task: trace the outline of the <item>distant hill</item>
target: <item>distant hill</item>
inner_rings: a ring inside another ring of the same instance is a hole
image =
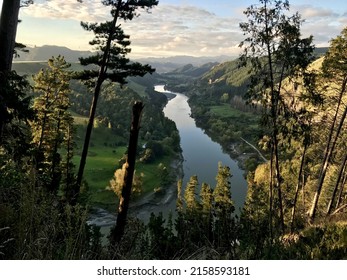
[[[163,73],[172,72],[177,69],[184,67],[189,64],[195,67],[199,67],[205,64],[212,63],[219,63],[232,60],[236,57],[228,56],[205,57],[182,56],[174,56],[170,57],[155,58],[157,57],[142,58],[137,60],[142,63],[147,63],[151,65],[156,69],[158,73]]]
[[[35,47],[27,47],[25,48],[29,51],[28,53],[24,52],[20,52],[18,53],[20,57],[14,59],[14,61],[40,61],[38,62],[46,61],[53,56],[63,55],[64,56],[66,61],[71,62],[78,62],[78,58],[80,57],[84,57],[88,56],[92,54],[92,52],[88,51],[84,51],[72,50],[66,47],[61,46],[43,45],[45,46]]]
[[[235,60],[222,63],[213,67],[213,68],[202,77],[202,81],[206,83],[212,84],[227,85],[235,87],[241,87],[248,83],[249,77],[249,68],[245,67],[239,68],[238,63],[238,59]],[[316,48],[314,53],[317,58],[321,58],[328,50],[328,48]],[[319,59],[312,63],[314,65],[318,61],[322,61]]]
[[[181,75],[187,77],[197,78],[201,77],[208,72],[214,67],[220,63],[216,62],[210,62],[199,66],[195,66],[191,64],[188,64],[176,69],[175,70],[171,72],[166,74],[167,75]]]

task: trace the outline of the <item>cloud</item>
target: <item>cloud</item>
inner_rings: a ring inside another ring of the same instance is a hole
[[[186,4],[163,4],[159,2],[158,6],[151,9],[149,13],[143,11],[140,16],[130,21],[121,23],[125,32],[130,35],[133,56],[168,56],[180,54],[197,56],[206,55],[210,56],[219,55],[238,55],[240,50],[237,46],[244,38],[239,27],[239,23],[246,21],[239,3],[235,6],[229,5],[230,17],[225,13],[221,16],[206,9]],[[35,4],[25,9],[21,12],[23,16],[45,19],[57,20],[57,25],[63,21],[69,21],[76,22],[76,27],[65,31],[67,40],[67,46],[72,45],[72,41],[76,45],[88,47],[85,33],[81,28],[81,34],[76,33],[79,28],[79,21],[105,21],[109,16],[109,10],[101,4],[99,0],[84,0],[83,5],[75,0],[52,0],[48,1],[36,0]],[[317,7],[313,4],[292,6],[291,13],[299,11],[305,21],[302,27],[302,34],[306,37],[312,34],[314,38],[314,43],[318,46],[328,45],[329,40],[337,36],[347,23],[344,11],[337,11],[330,9]],[[78,38],[84,38],[84,42],[77,43]],[[180,1],[186,3],[190,1]],[[71,35],[73,29],[75,33]]]
[[[302,5],[300,6],[295,6],[300,12],[301,16],[306,19],[311,19],[320,18],[329,18],[338,16],[338,14],[336,13],[331,9],[324,8],[314,7],[310,5]]]
[[[326,8],[316,7],[312,5],[299,5],[295,6],[294,5],[292,10],[300,11],[299,12],[304,22],[301,29],[303,36],[305,37],[313,35],[314,39],[314,43],[317,47],[328,46],[330,40],[340,34],[342,30],[346,25],[347,22],[343,11],[338,12],[331,9]]]
[[[99,21],[104,20],[109,17],[109,12],[107,8],[102,5],[100,0],[84,0],[82,4],[76,1],[78,0],[66,0],[62,1],[54,0],[50,0],[48,1],[36,1],[31,5],[29,7],[22,10],[23,15],[30,16],[37,18],[48,19],[73,19],[79,21]]]
[[[219,17],[213,13],[194,6],[159,5],[149,14],[143,14],[132,22],[123,25],[126,32],[131,35],[131,39],[134,46],[134,52],[140,49],[144,51],[144,47],[150,45],[149,38],[152,40],[152,48],[148,48],[147,56],[153,56],[157,54],[163,56],[179,54],[193,55],[197,56],[202,55],[220,55],[220,45],[232,44],[236,41],[242,40],[242,35],[238,26],[240,20],[224,17]],[[231,49],[233,53],[223,53],[227,55],[236,55],[235,49]]]

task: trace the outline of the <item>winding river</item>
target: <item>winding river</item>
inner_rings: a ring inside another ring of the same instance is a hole
[[[215,179],[218,169],[218,161],[223,164],[229,166],[232,174],[231,183],[231,190],[236,209],[242,208],[245,199],[247,188],[247,183],[243,175],[244,171],[239,168],[237,162],[231,158],[228,154],[224,153],[221,146],[217,143],[212,141],[210,137],[204,133],[204,131],[196,126],[194,119],[190,116],[191,112],[188,102],[188,97],[183,94],[170,92],[165,90],[163,85],[156,85],[155,91],[164,93],[166,92],[175,94],[176,96],[168,102],[164,110],[164,115],[175,122],[181,138],[181,147],[184,160],[183,165],[183,170],[184,174],[183,181],[183,188],[192,175],[197,175],[200,184],[203,182],[207,183],[213,188],[216,183]],[[174,210],[175,206],[175,200],[169,208]]]

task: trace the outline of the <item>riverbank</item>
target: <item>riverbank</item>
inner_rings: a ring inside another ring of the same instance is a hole
[[[166,206],[176,200],[177,196],[177,181],[183,177],[183,167],[182,169],[183,158],[181,153],[177,158],[173,160],[170,166],[171,174],[169,174],[175,178],[170,185],[163,189],[159,192],[152,192],[145,195],[137,198],[131,201],[129,207],[129,215],[135,216],[139,219],[145,223],[149,221],[150,216],[152,212],[157,213],[161,212],[165,210]],[[90,215],[88,221],[88,225],[92,225],[97,226],[103,228],[102,233],[106,236],[108,233],[110,228],[116,224],[117,215],[116,214],[116,208],[113,213],[105,209],[98,207],[92,207]]]

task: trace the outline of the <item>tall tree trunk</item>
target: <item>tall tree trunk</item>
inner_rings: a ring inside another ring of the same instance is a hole
[[[342,88],[339,101],[338,107],[335,114],[332,126],[331,127],[329,135],[329,139],[327,145],[323,162],[321,169],[319,180],[315,194],[309,214],[310,223],[314,221],[317,207],[322,188],[329,164],[337,142],[339,136],[343,126],[347,113],[347,106],[345,106],[344,112],[341,117],[339,125],[336,132],[333,140],[331,142],[334,132],[335,124],[337,120],[338,114],[338,109],[340,106],[343,94],[346,88],[347,79],[345,79]]]
[[[275,176],[276,178],[274,186],[277,188],[278,200],[279,202],[280,220],[282,234],[284,231],[284,222],[283,209],[281,187],[281,178],[279,164],[279,155],[277,133],[278,135],[277,121],[278,111],[279,95],[279,91],[275,89],[274,67],[273,63],[273,59],[271,45],[271,37],[269,33],[269,29],[268,26],[269,22],[268,17],[269,17],[267,7],[267,3],[265,0],[264,6],[265,10],[266,40],[268,40],[266,44],[267,48],[267,58],[269,66],[270,84],[270,94],[271,94],[270,98],[271,106],[270,110],[272,125],[271,141],[272,149],[272,154],[273,152],[272,158],[275,162],[274,161],[275,167]]]
[[[275,185],[277,189],[277,192],[279,204],[280,222],[281,230],[282,234],[283,234],[285,230],[284,217],[283,205],[282,198],[282,192],[281,188],[282,178],[280,174],[279,159],[278,143],[277,136],[277,131],[275,135],[274,133],[274,147],[275,155],[274,153],[275,159],[275,169],[276,183]]]
[[[269,195],[269,222],[270,240],[270,241],[272,245],[273,235],[273,177],[274,179],[273,172],[273,150],[272,152],[273,147],[271,147],[270,164],[270,176]]]
[[[340,205],[342,197],[343,191],[344,191],[344,187],[347,181],[347,167],[345,171],[345,172],[341,181],[342,181],[341,183],[341,187],[339,193],[336,203],[335,209],[338,209]]]
[[[2,141],[2,135],[3,127],[6,122],[7,112],[7,108],[5,94],[4,92],[8,74],[12,67],[12,63],[14,51],[16,34],[17,30],[19,10],[20,8],[20,0],[3,0],[2,8],[0,18],[0,144]]]
[[[307,145],[305,142],[304,147],[304,149],[302,154],[299,172],[297,182],[296,190],[294,198],[293,206],[291,216],[291,224],[290,228],[292,234],[294,230],[294,223],[296,208],[297,200],[299,193],[301,187],[303,183],[302,176],[305,159],[307,149]]]
[[[100,93],[102,84],[104,81],[105,72],[107,71],[107,66],[106,66],[108,59],[112,41],[113,36],[116,31],[116,27],[122,1],[118,1],[117,9],[114,15],[111,29],[109,33],[105,49],[100,67],[99,73],[94,90],[94,94],[93,99],[90,110],[89,119],[87,126],[85,138],[78,172],[76,182],[73,192],[72,202],[74,205],[77,201],[83,177],[84,170],[88,153],[89,145],[93,126],[94,122],[97,105],[98,100]]]
[[[5,73],[11,70],[14,51],[16,34],[17,30],[19,10],[20,8],[20,0],[3,0],[2,9],[0,19],[0,73]]]
[[[346,154],[341,164],[336,183],[330,200],[327,209],[327,216],[330,215],[332,208],[333,203],[335,199],[336,194],[341,181],[342,181],[344,172],[346,168],[347,158],[347,154]],[[341,188],[343,187],[342,185]]]
[[[130,133],[128,152],[124,177],[123,186],[120,200],[119,201],[118,214],[115,228],[112,230],[110,244],[114,245],[120,241],[124,234],[124,230],[125,228],[130,199],[134,173],[135,169],[136,155],[138,138],[140,126],[140,121],[143,108],[142,102],[135,102],[132,109],[133,113],[131,126]]]
[[[61,157],[59,153],[58,152],[59,147],[61,142],[59,138],[60,128],[61,130],[61,123],[62,113],[63,112],[59,111],[58,118],[58,122],[56,127],[54,143],[54,147],[52,153],[52,158],[51,175],[50,173],[51,179],[49,189],[54,195],[57,194],[59,188],[61,177],[61,172],[59,166],[61,161]]]

